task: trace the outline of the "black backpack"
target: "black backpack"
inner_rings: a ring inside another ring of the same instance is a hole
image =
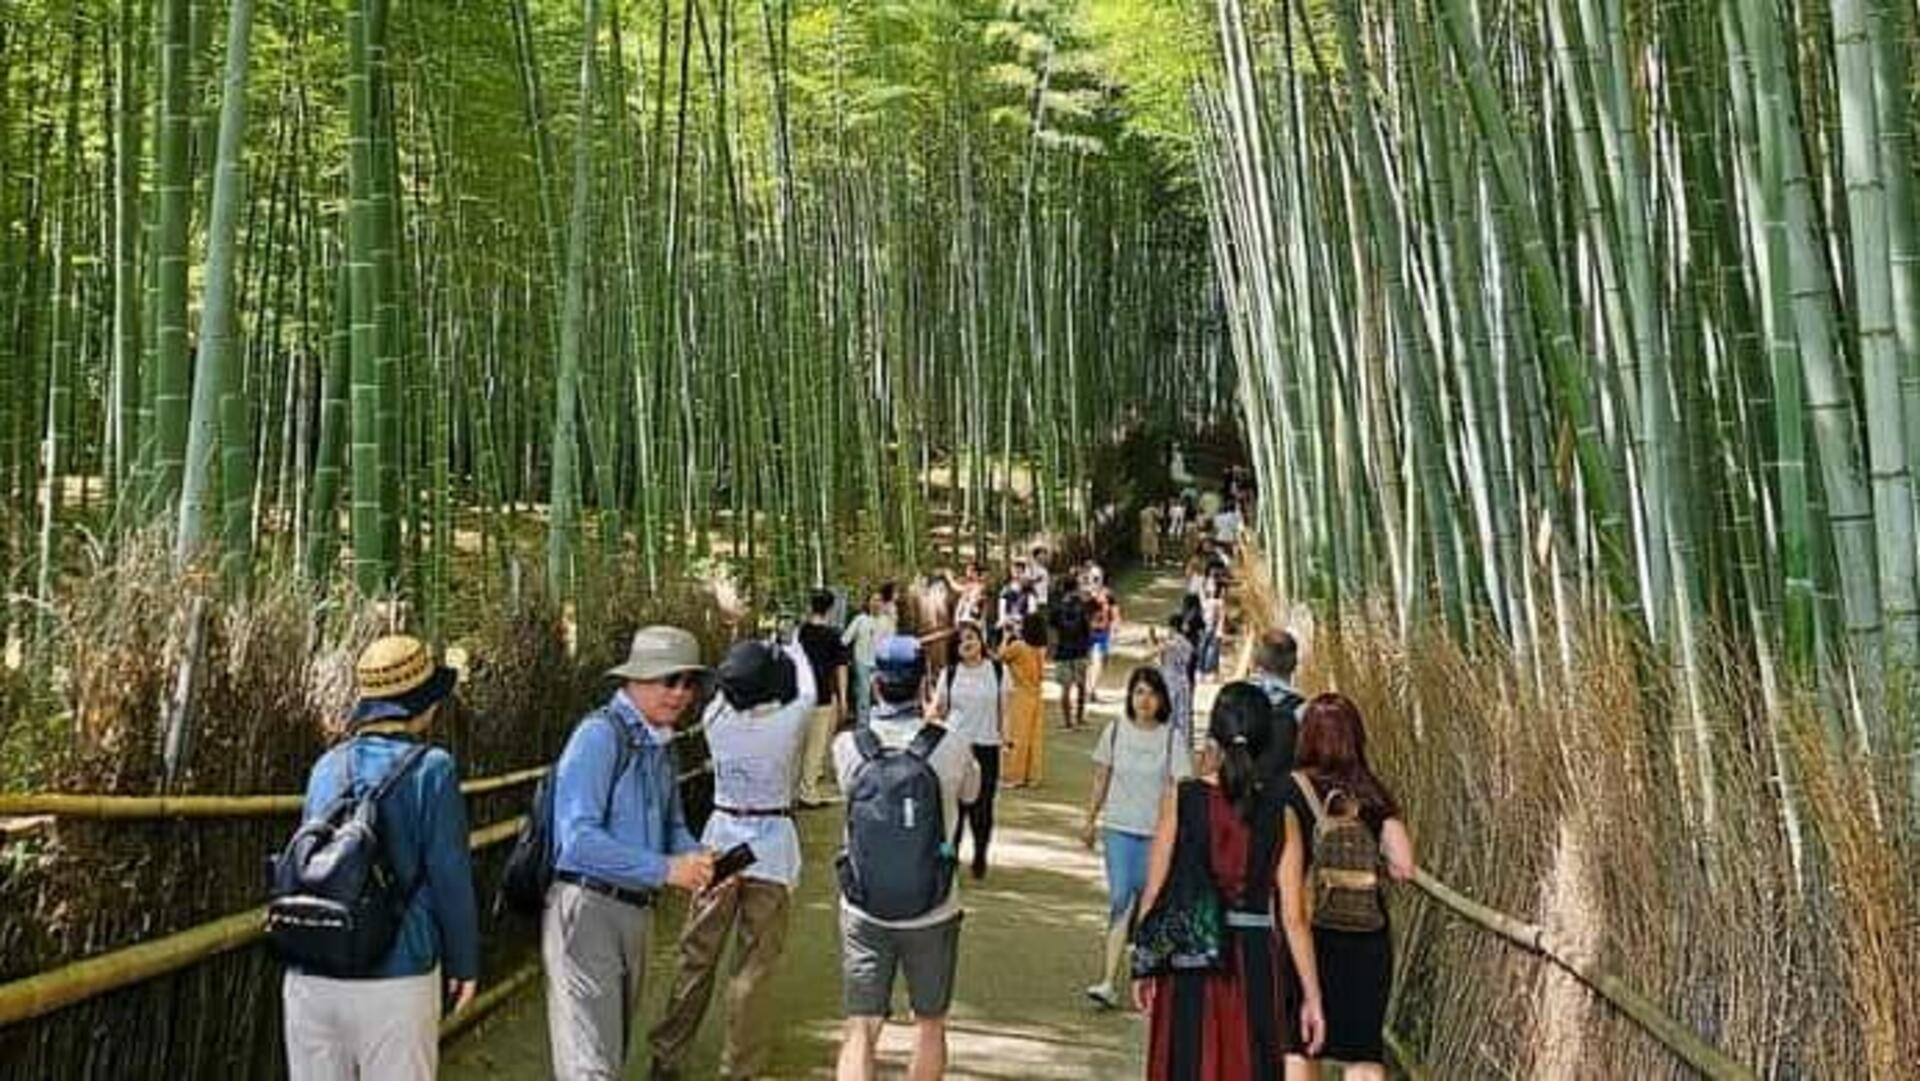
[[[862,760],[854,775],[847,806],[845,845],[836,862],[841,892],[849,902],[877,920],[903,920],[925,915],[949,895],[955,864],[953,849],[947,842],[939,778],[929,760],[946,733],[942,727],[926,725],[905,749],[886,749],[868,726],[854,729],[853,738]]]
[[[416,744],[365,794],[355,795],[350,748],[344,752],[347,784],[322,815],[299,826],[284,849],[269,861],[268,939],[283,961],[319,975],[348,978],[367,976],[392,948],[409,903],[425,876],[423,867],[404,889],[378,833],[378,804],[427,751],[426,744]]]
[[[1072,648],[1083,648],[1091,641],[1091,619],[1084,600],[1077,594],[1073,594],[1061,603],[1055,619],[1055,624],[1060,644]]]
[[[493,905],[495,916],[505,911],[529,918],[537,918],[544,909],[546,895],[552,881],[557,852],[553,824],[553,768],[536,785],[531,806],[505,863]],[[632,761],[632,743],[615,719],[604,712],[595,712],[582,724],[601,719],[614,728],[618,748],[614,774],[603,801],[602,824],[609,818],[613,793]]]

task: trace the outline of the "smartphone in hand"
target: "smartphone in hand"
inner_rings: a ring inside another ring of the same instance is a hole
[[[756,862],[757,858],[748,843],[739,843],[716,858],[708,890],[717,889],[728,879]]]

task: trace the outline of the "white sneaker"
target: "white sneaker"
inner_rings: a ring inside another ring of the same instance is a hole
[[[1085,990],[1085,995],[1100,1007],[1109,1010],[1117,1008],[1118,1004],[1114,991],[1109,983],[1103,982],[1088,986]]]

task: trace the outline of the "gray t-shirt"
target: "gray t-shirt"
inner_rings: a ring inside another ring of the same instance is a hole
[[[958,819],[960,802],[972,802],[979,794],[981,774],[968,741],[950,732],[938,745],[928,761],[940,781],[943,824],[951,836]],[[875,925],[897,929],[915,929],[943,923],[959,912],[960,874],[955,874],[947,899],[922,916],[896,921],[876,919],[841,897],[843,909]],[[906,748],[926,723],[917,713],[893,718],[877,712],[870,726],[884,748]],[[851,796],[854,778],[863,761],[851,731],[836,736],[832,750],[836,778],[843,794]]]
[[[1101,822],[1102,827],[1133,835],[1151,836],[1155,831],[1162,800],[1175,781],[1191,776],[1191,759],[1170,723],[1144,729],[1127,719],[1111,721],[1096,742],[1091,758],[1111,771]]]

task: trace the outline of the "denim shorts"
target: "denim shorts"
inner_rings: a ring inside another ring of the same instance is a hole
[[[1148,876],[1152,837],[1107,828],[1102,830],[1104,859],[1110,899],[1109,922],[1114,922],[1126,916],[1144,890]]]

